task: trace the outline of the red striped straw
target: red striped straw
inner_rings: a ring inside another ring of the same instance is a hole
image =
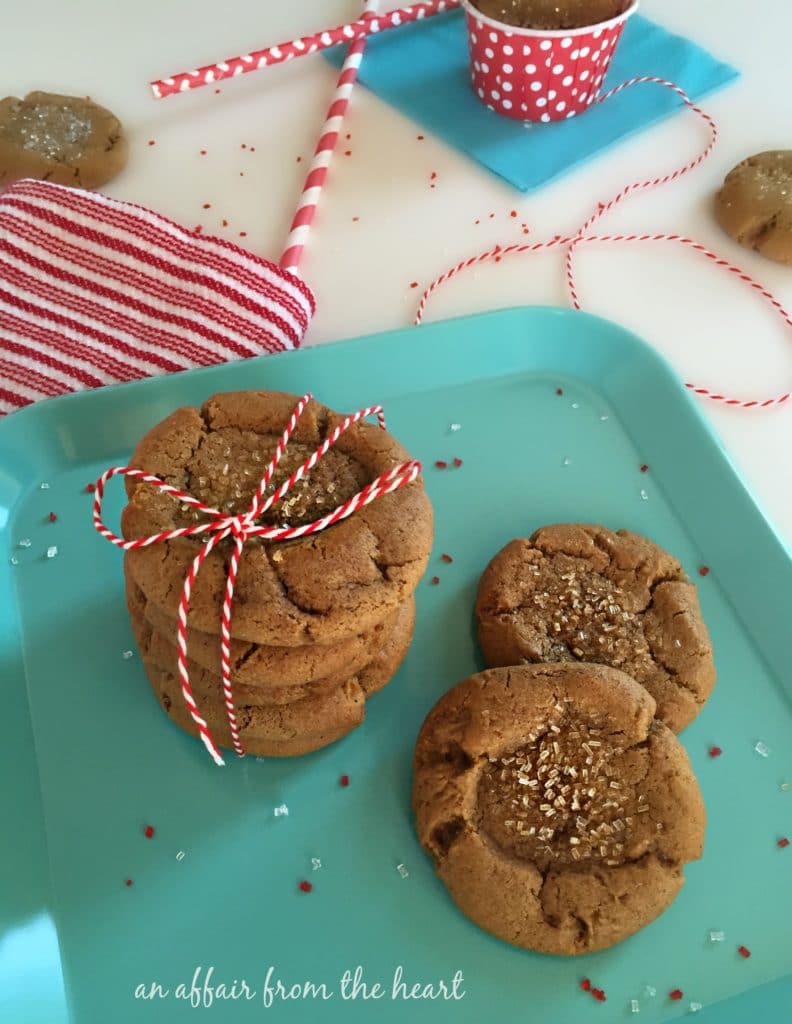
[[[350,49],[338,80],[334,97],[328,112],[290,229],[280,263],[281,268],[293,273],[297,273],[332,158],[357,77],[367,40],[365,36],[356,40]],[[363,19],[374,20],[379,0],[365,0]]]
[[[424,19],[459,7],[459,0],[426,0],[387,13],[373,19],[364,16],[353,22],[249,53],[243,56],[235,57],[149,83],[155,98],[160,99],[191,90],[307,55],[372,34]]]

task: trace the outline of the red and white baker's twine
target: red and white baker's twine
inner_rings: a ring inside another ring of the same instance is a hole
[[[221,618],[221,681],[233,747],[238,756],[244,756],[234,705],[231,675],[230,651],[233,599],[240,559],[246,542],[254,536],[268,541],[289,540],[320,532],[346,518],[377,499],[415,481],[422,471],[420,461],[412,460],[399,464],[373,481],[330,513],[313,522],[298,527],[257,525],[257,521],[315,466],[346,431],[368,416],[376,415],[380,428],[386,429],[382,406],[370,406],[346,417],[303,464],[267,498],[265,494],[299,419],[312,396],[309,392],[297,404],[246,512],[233,517],[213,508],[155,476],[129,467],[111,467],[97,480],[93,508],[94,527],[104,538],[126,552],[183,537],[210,535],[193,560],[182,588],[177,621],[178,669],[183,697],[205,747],[217,765],[225,763],[207,725],[196,704],[189,678],[187,637],[189,608],[193,585],[204,562],[217,545],[231,537],[234,545],[230,560]],[[127,541],[113,533],[102,521],[102,504],[107,481],[116,476],[127,476],[158,488],[182,503],[191,506],[211,518],[206,522]]]
[[[711,154],[718,137],[718,128],[711,116],[695,105],[679,86],[661,78],[646,76],[628,80],[598,97],[597,102],[604,102],[628,87],[649,83],[660,85],[674,91],[689,109],[699,116],[709,128],[710,138],[705,149],[685,165],[665,175],[629,184],[610,200],[599,204],[597,209],[576,234],[554,237],[546,241],[495,247],[480,254],[461,261],[432,281],[424,291],[416,312],[415,325],[421,325],[430,297],[445,283],[469,268],[492,261],[498,262],[508,256],[528,254],[566,246],[566,282],[572,305],[579,311],[581,307],[574,271],[574,254],[579,245],[591,243],[671,242],[689,247],[737,277],[768,302],[788,327],[792,328],[792,316],[775,295],[745,271],[693,239],[677,234],[588,234],[598,220],[633,193],[670,183],[695,169]],[[698,396],[729,406],[745,409],[774,407],[787,402],[792,395],[790,390],[762,400],[730,397],[700,385],[686,382],[685,387]]]
[[[362,36],[352,45],[342,68],[331,104],[316,147],[315,152],[292,223],[280,264],[283,269],[293,273],[297,272],[314,218],[333,154],[337,144],[341,128],[357,78],[366,45],[366,37]],[[379,0],[366,0],[363,21],[374,19]]]
[[[347,43],[460,7],[459,0],[427,0],[386,13],[374,18],[364,16],[353,22],[249,53],[149,83],[155,98],[159,99],[188,91],[310,54],[341,44]]]

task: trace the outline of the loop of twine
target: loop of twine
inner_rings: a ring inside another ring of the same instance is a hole
[[[293,539],[319,532],[346,518],[370,503],[416,480],[422,471],[420,461],[412,460],[399,464],[377,478],[331,512],[316,521],[296,527],[257,525],[257,520],[279,501],[317,464],[344,433],[364,418],[375,415],[382,430],[386,427],[382,406],[369,406],[346,417],[300,467],[267,498],[266,492],[300,418],[312,396],[309,392],[299,400],[267,466],[248,509],[239,515],[231,516],[166,483],[157,476],[127,466],[111,467],[96,481],[93,508],[93,525],[100,535],[125,552],[184,537],[209,536],[193,559],[182,589],[177,618],[177,662],[183,698],[204,745],[217,766],[225,764],[207,723],[198,710],[189,678],[187,640],[189,606],[194,583],[206,559],[222,541],[231,538],[233,542],[221,615],[221,680],[225,707],[234,750],[240,757],[244,755],[234,706],[230,654],[233,601],[239,565],[245,543],[255,537],[273,541]],[[102,506],[107,482],[115,476],[125,476],[153,486],[208,516],[210,521],[129,540],[114,534],[102,521]]]
[[[718,138],[718,128],[713,118],[694,103],[678,85],[665,79],[652,76],[640,76],[624,82],[598,97],[597,102],[602,103],[629,87],[644,84],[656,84],[672,90],[681,98],[686,107],[702,119],[709,129],[710,137],[707,146],[695,157],[681,167],[665,175],[629,184],[608,201],[599,203],[595,211],[575,234],[554,237],[542,242],[496,246],[477,255],[461,261],[433,280],[424,290],[413,322],[418,326],[423,322],[429,299],[441,286],[469,268],[492,261],[499,262],[505,257],[532,253],[566,246],[565,268],[567,288],[572,306],[577,310],[582,309],[574,271],[574,255],[580,245],[595,243],[616,243],[669,242],[685,246],[702,255],[735,276],[767,301],[788,327],[792,328],[792,316],[772,292],[735,264],[685,235],[661,233],[641,234],[589,234],[596,222],[634,193],[668,184],[682,177],[700,166],[712,153]],[[695,383],[685,383],[685,387],[700,397],[729,406],[744,409],[778,406],[788,401],[792,395],[790,390],[762,400],[731,397]]]

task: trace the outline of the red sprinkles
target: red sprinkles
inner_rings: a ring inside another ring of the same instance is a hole
[[[710,570],[708,566],[701,566],[698,571],[700,576],[705,577],[709,574]]]
[[[124,883],[126,887],[131,887],[133,884],[133,880],[131,879],[126,879]]]
[[[50,512],[48,516],[49,522],[54,524],[57,520],[57,516],[54,512]]]
[[[597,1001],[604,1002],[608,999],[603,989],[596,988],[591,988],[591,994]]]
[[[149,146],[154,146],[156,145],[156,141],[154,140],[149,140],[148,143]]]
[[[583,978],[580,983],[580,986],[583,991],[589,992],[591,989],[591,981],[587,978]]]
[[[86,493],[94,493],[96,489],[95,484],[91,483],[90,483],[86,485],[84,489]]]
[[[677,988],[669,992],[669,998],[673,1001],[678,1001],[682,999],[684,994],[683,991]]]
[[[410,284],[410,288],[414,289],[418,287],[420,282],[416,281],[412,281]]]
[[[559,396],[563,396],[564,393],[562,387],[561,389],[560,387],[556,389],[556,395]]]
[[[777,846],[782,849],[787,847],[790,845],[790,841],[788,837],[783,837],[777,840]]]
[[[339,782],[342,787],[348,787],[350,783],[349,775],[343,774],[340,778]]]
[[[742,958],[747,959],[751,957],[751,952],[745,945],[739,946],[737,951]]]
[[[442,460],[437,460],[435,463],[436,468],[440,469],[444,469],[447,468],[448,464],[446,461]]]
[[[462,466],[463,462],[461,458],[455,457],[453,461],[454,465],[454,466],[458,468]]]
[[[304,880],[299,883],[299,888],[302,892],[309,893],[311,892],[313,888],[312,883],[306,880]]]
[[[716,758],[722,755],[722,749],[718,746],[713,746],[709,748],[708,754],[712,758]]]
[[[640,466],[640,470],[643,474],[644,473],[648,472],[649,468],[648,464],[643,464]]]
[[[438,585],[441,579],[437,576],[433,576],[431,580],[431,584],[434,585]]]
[[[442,554],[440,559],[444,562],[449,564],[453,562],[453,557],[448,554]]]
[[[151,825],[147,825],[144,829],[144,833],[145,837],[149,839],[153,838],[155,831],[154,827]]]

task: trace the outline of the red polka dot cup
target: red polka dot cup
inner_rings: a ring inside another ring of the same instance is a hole
[[[525,29],[499,22],[485,16],[467,0],[461,0],[466,16],[470,51],[472,83],[475,93],[486,106],[497,113],[516,120],[545,123],[563,120],[581,114],[595,102],[627,20],[639,8],[638,0],[634,0],[622,15],[593,26],[568,30]]]

